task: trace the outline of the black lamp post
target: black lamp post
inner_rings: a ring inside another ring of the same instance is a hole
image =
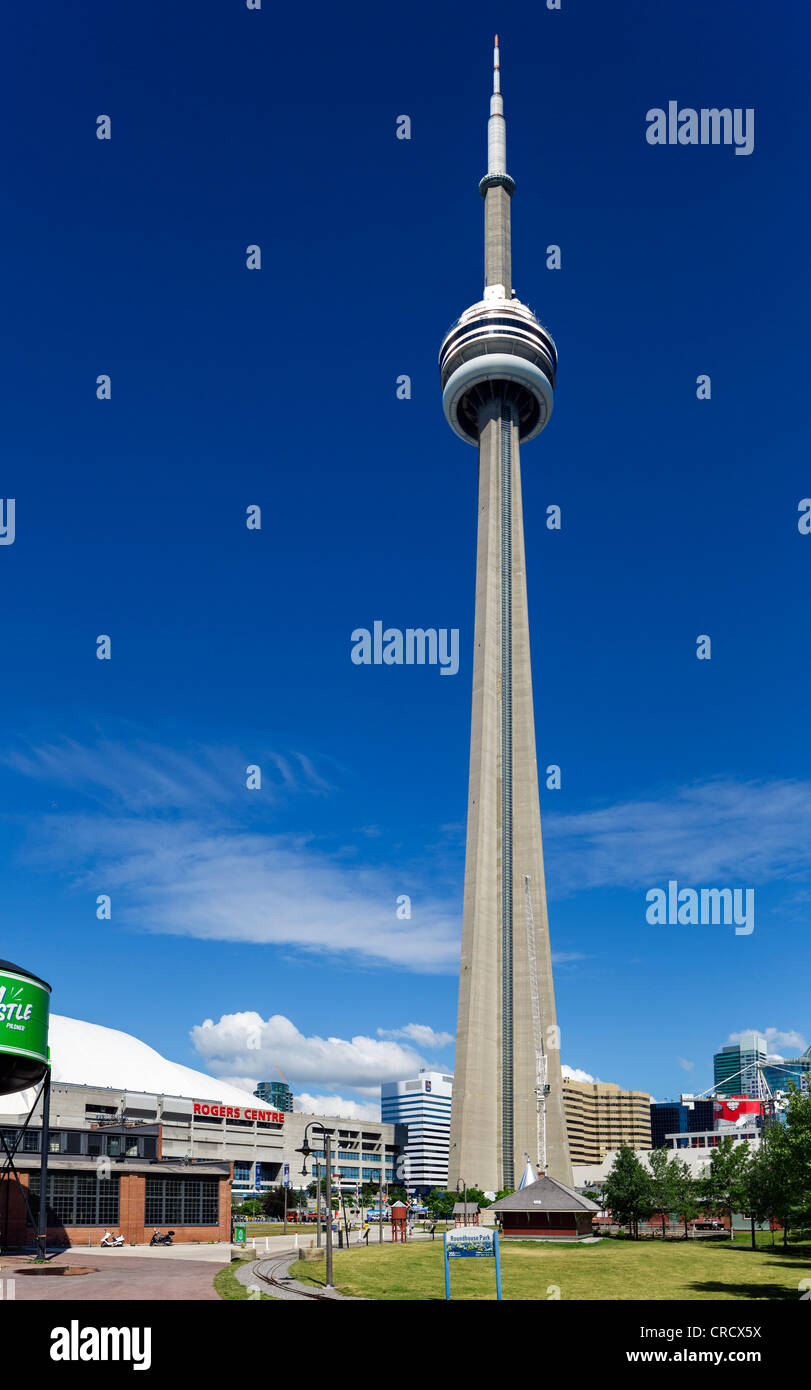
[[[459,1195],[460,1185],[463,1189],[463,1223],[466,1227],[468,1223],[467,1218],[467,1192],[466,1183],[463,1179],[459,1178],[456,1184],[456,1194]]]
[[[324,1136],[327,1177],[327,1214],[325,1239],[326,1255],[326,1288],[332,1288],[333,1282],[332,1214],[331,1199],[332,1172],[331,1165],[331,1134],[320,1122],[312,1121],[307,1124],[302,1146],[295,1151],[303,1155],[302,1175],[307,1175],[306,1160],[312,1152],[308,1142],[309,1131],[313,1128],[319,1129]],[[320,1181],[317,1176],[317,1212],[320,1212]],[[316,1174],[319,1166],[316,1162]]]

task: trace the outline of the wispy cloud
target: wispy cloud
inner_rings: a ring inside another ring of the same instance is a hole
[[[244,748],[198,745],[174,749],[137,738],[127,741],[101,738],[89,745],[68,738],[52,743],[20,743],[0,754],[0,763],[26,777],[91,798],[139,812],[196,807],[216,807],[246,796],[246,769],[249,764],[261,766],[264,794],[285,791],[323,792],[331,789],[311,758],[299,753],[285,754],[263,748]]]
[[[232,748],[167,749],[149,742],[100,739],[88,747],[74,740],[17,747],[0,759],[17,773],[71,793],[71,809],[36,819],[27,851],[32,862],[66,871],[78,889],[111,895],[115,923],[130,929],[210,940],[249,942],[348,958],[364,963],[405,965],[426,972],[453,971],[458,961],[459,907],[426,888],[408,921],[396,917],[403,870],[359,867],[345,849],[331,855],[308,834],[275,834],[256,829],[255,812],[282,796],[324,794],[329,784],[305,754],[250,753]],[[245,787],[245,767],[254,759],[263,767],[263,792],[254,794]]]
[[[359,961],[395,964],[430,973],[457,968],[459,923],[454,903],[424,901],[409,921],[396,917],[397,873],[381,868],[362,868],[334,860],[307,837],[273,836],[187,821],[72,816],[44,818],[39,827],[45,836],[38,852],[39,859],[69,869],[78,885],[112,897],[115,921],[137,930],[204,939],[282,946],[323,954],[347,954]]]
[[[396,904],[403,885],[403,865],[364,867],[357,844],[330,853],[310,835],[274,834],[256,827],[254,794],[245,789],[244,770],[253,755],[234,748],[166,749],[141,739],[126,744],[101,738],[89,747],[72,740],[16,748],[4,756],[6,766],[29,778],[93,799],[103,810],[82,803],[37,821],[30,844],[38,862],[65,870],[80,889],[111,895],[115,922],[131,929],[211,940],[250,942],[432,973],[457,971],[462,908],[459,895],[448,890],[430,858],[415,872],[422,889],[408,921],[396,917]],[[635,888],[663,882],[672,875],[689,884],[804,880],[811,867],[811,782],[739,782],[722,780],[683,787],[656,799],[630,800],[572,815],[546,814],[547,869],[552,892],[559,897],[602,887]],[[270,803],[297,795],[324,795],[328,784],[308,755],[266,753],[262,759]],[[562,949],[552,957],[559,968],[585,959],[582,951]]]
[[[751,884],[793,876],[802,877],[811,872],[811,781],[735,781],[727,779],[682,787],[657,799],[630,800],[570,816],[552,812],[545,817],[548,874],[553,891],[568,895],[585,888],[646,886],[674,876],[691,885],[742,880]]]
[[[455,1042],[454,1035],[444,1032],[437,1032],[428,1025],[413,1023],[409,1023],[399,1028],[385,1030],[378,1027],[377,1036],[388,1039],[407,1039],[429,1052],[441,1052]]]

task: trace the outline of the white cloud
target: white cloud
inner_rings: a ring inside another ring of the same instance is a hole
[[[798,1030],[784,1030],[773,1027],[761,1029],[746,1029],[729,1035],[728,1044],[738,1043],[745,1032],[756,1032],[765,1037],[770,1054],[777,1056],[773,1051],[774,1048],[783,1048],[788,1055],[796,1056],[804,1052],[808,1046],[804,1036]]]
[[[566,1065],[562,1065],[562,1075],[571,1080],[583,1082],[594,1083],[596,1078],[590,1074],[580,1069],[570,1067]]]
[[[313,1094],[306,1092],[294,1094],[294,1105],[296,1110],[302,1113],[322,1115],[354,1119],[380,1120],[380,1099],[365,1100],[351,1099],[335,1094]],[[252,1095],[258,1084],[258,1080],[254,1078],[227,1075],[218,1077],[219,1081]],[[375,1089],[379,1092],[379,1088],[359,1088],[362,1089]]]
[[[454,1043],[455,1039],[454,1035],[444,1032],[437,1032],[428,1025],[409,1023],[400,1028],[384,1030],[380,1028],[376,1030],[379,1037],[389,1039],[408,1039],[429,1052],[440,1052]]]
[[[297,1084],[315,1081],[319,1086],[338,1085],[373,1092],[381,1082],[404,1079],[426,1063],[419,1053],[392,1040],[357,1035],[350,1039],[304,1035],[283,1015],[275,1015],[264,1021],[255,1011],[223,1015],[216,1024],[209,1018],[189,1032],[193,1046],[214,1076],[254,1073],[266,1077],[273,1074],[276,1066]]]
[[[678,1056],[678,1062],[682,1069],[688,1072],[694,1070],[695,1064],[693,1062]]]
[[[240,1090],[253,1094],[261,1078],[241,1076],[221,1075],[217,1079],[225,1084],[230,1085]]]
[[[355,1120],[375,1120],[379,1122],[381,1110],[380,1102],[361,1102],[345,1098],[338,1095],[314,1095],[304,1092],[295,1096],[297,1107],[304,1114],[315,1114],[338,1117]]]

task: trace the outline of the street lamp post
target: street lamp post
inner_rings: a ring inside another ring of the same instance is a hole
[[[468,1223],[467,1218],[467,1194],[466,1181],[460,1178],[456,1182],[456,1194],[459,1196],[460,1185],[463,1189],[463,1223],[466,1227]]]
[[[331,1134],[320,1122],[312,1121],[306,1127],[302,1147],[296,1151],[302,1154],[304,1159],[302,1174],[307,1176],[306,1159],[312,1151],[308,1142],[309,1131],[313,1128],[319,1129],[324,1137],[327,1178],[327,1199],[328,1207],[325,1232],[326,1264],[325,1286],[331,1289],[333,1285],[333,1264],[331,1194],[332,1173]],[[316,1179],[317,1195],[317,1210],[320,1214],[320,1181],[317,1175]],[[316,1161],[316,1175],[320,1166]]]

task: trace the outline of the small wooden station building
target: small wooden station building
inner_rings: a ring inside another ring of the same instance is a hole
[[[593,1236],[593,1220],[600,1210],[596,1203],[549,1177],[545,1176],[496,1202],[490,1208],[501,1220],[503,1238],[578,1241]]]

